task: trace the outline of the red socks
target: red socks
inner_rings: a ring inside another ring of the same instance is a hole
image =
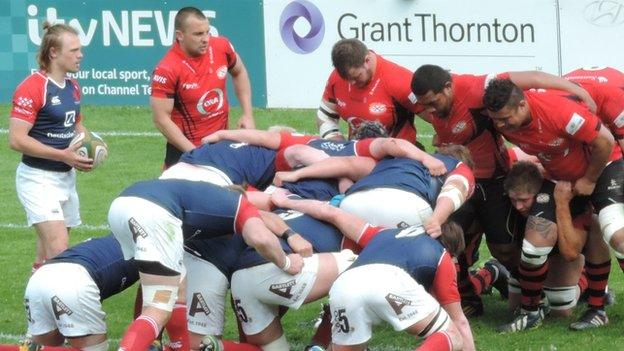
[[[169,345],[169,349],[176,351],[190,351],[190,343],[188,329],[187,330],[186,308],[185,304],[176,303],[174,306],[171,317],[165,327],[170,340]]]
[[[227,340],[222,340],[223,348],[224,351],[259,351],[263,350],[259,347],[255,345],[242,343],[239,343]]]
[[[425,339],[425,340],[415,351],[452,351],[452,343],[450,338],[446,332],[436,332]]]
[[[121,340],[119,349],[125,351],[145,351],[157,337],[159,333],[159,329],[155,320],[151,317],[142,315],[137,318],[128,328],[124,335],[122,340]]]

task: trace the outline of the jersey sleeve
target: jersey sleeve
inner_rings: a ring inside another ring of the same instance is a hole
[[[458,289],[456,277],[457,273],[455,266],[450,255],[446,252],[444,252],[438,265],[432,287],[432,291],[439,303],[443,306],[452,303],[461,301],[460,295]]]
[[[177,78],[175,73],[171,67],[169,67],[161,62],[154,70],[152,75],[151,92],[152,97],[173,99],[175,95],[176,91]]]
[[[19,85],[14,93],[12,101],[12,109],[10,114],[11,118],[15,118],[26,121],[31,124],[34,124],[39,111],[43,106],[43,86],[40,84],[36,84],[35,79],[28,79]]]
[[[358,237],[357,244],[362,248],[366,246],[376,235],[384,229],[383,227],[375,226],[369,223],[368,222],[364,228],[363,228],[362,232]]]
[[[376,139],[372,138],[367,138],[360,140],[354,141],[355,143],[355,150],[356,156],[367,157],[374,158],[371,153],[370,149],[372,142]]]
[[[80,102],[81,100],[81,89],[79,84],[77,80],[75,79],[71,79],[74,89],[73,93],[75,101]],[[82,122],[82,115],[80,112],[76,117],[76,123],[78,123]]]
[[[288,147],[294,145],[299,145],[306,144],[312,140],[318,139],[318,136],[306,135],[302,134],[285,132],[280,132],[280,144],[277,150],[283,150]]]
[[[471,169],[465,164],[460,162],[448,175],[447,180],[454,178],[460,179],[463,183],[468,184],[468,194],[466,195],[466,199],[470,198],[474,192],[475,186],[475,178],[473,173]]]
[[[228,70],[230,70],[236,65],[237,61],[237,54],[234,48],[232,43],[226,38],[224,37],[219,37],[223,39],[223,50],[226,57],[227,64]]]
[[[568,108],[566,109],[561,109],[564,113],[561,119],[557,120],[559,126],[566,136],[575,140],[590,144],[596,137],[601,126],[600,120],[587,109],[580,105],[570,101],[566,101]]]
[[[383,68],[384,72],[383,73],[384,81],[392,98],[398,102],[402,106],[411,112],[416,113],[422,112],[424,110],[424,106],[417,102],[416,95],[411,90],[411,86],[412,72],[401,66],[386,61]]]

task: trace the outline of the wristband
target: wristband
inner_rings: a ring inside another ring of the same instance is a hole
[[[285,240],[286,240],[291,236],[297,234],[290,228],[288,228],[281,234],[281,238]]]
[[[284,265],[280,268],[284,271],[287,271],[291,266],[291,261],[289,257],[287,256],[285,256],[285,261]]]

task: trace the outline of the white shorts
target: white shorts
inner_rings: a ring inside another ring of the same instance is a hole
[[[41,335],[57,329],[64,337],[76,337],[94,334],[106,334],[105,313],[102,309],[99,289],[85,268],[79,264],[61,262],[43,265],[31,276],[25,291],[25,306],[28,319],[28,333],[32,335]]]
[[[422,320],[440,308],[439,303],[419,284],[405,271],[395,266],[384,264],[369,264],[350,269],[341,274],[334,283],[329,294],[329,301],[332,313],[332,342],[341,345],[355,345],[367,342],[372,337],[372,326],[384,321],[390,324],[397,331],[401,331]]]
[[[340,204],[340,208],[350,213],[357,215],[372,224],[384,226],[392,228],[400,227],[415,226],[423,224],[433,213],[432,209],[428,202],[416,194],[403,190],[391,188],[375,188],[366,190],[358,191],[345,197]]]
[[[158,262],[184,276],[185,270],[183,263],[183,244],[182,221],[160,206],[142,198],[134,197],[118,197],[112,203],[108,215],[108,219],[111,230],[120,244],[125,259],[135,258],[137,260]]]
[[[49,171],[31,167],[21,163],[17,166],[16,177],[16,188],[19,199],[25,209],[29,226],[39,223],[49,221],[64,221],[67,228],[80,225],[81,221],[79,211],[79,199],[76,190],[76,171],[73,169],[67,172],[61,172]]]
[[[178,162],[164,171],[158,179],[183,179],[193,181],[201,181],[210,183],[221,186],[228,186],[233,184],[230,178],[223,172],[215,167],[203,165],[195,165],[182,162]]]
[[[245,335],[253,335],[261,332],[269,325],[278,314],[278,306],[284,306],[297,309],[302,305],[310,292],[315,282],[319,265],[318,254],[304,259],[304,265],[302,271],[294,276],[286,273],[272,263],[268,263],[236,271],[232,277],[232,291],[236,312]]]
[[[225,321],[224,309],[229,283],[226,276],[213,264],[185,251],[184,254],[184,262],[187,272],[187,286],[186,293],[188,330],[194,333],[202,335],[222,335]]]

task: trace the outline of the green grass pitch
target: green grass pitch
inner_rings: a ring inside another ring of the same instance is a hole
[[[71,243],[75,244],[87,238],[107,234],[106,219],[109,204],[125,187],[139,180],[157,177],[161,169],[164,152],[164,141],[153,126],[149,109],[145,107],[103,107],[87,106],[82,109],[86,127],[101,134],[108,144],[110,155],[107,163],[93,172],[78,175],[78,191],[80,196],[83,225],[71,232]],[[25,214],[15,192],[14,175],[20,155],[8,148],[7,134],[9,105],[0,105],[0,115],[5,116],[0,123],[0,266],[0,343],[16,343],[25,332],[26,322],[23,307],[23,292],[29,276],[35,250],[35,231],[25,227]],[[540,329],[512,335],[500,335],[493,328],[509,319],[505,303],[496,294],[485,298],[486,312],[483,317],[470,320],[478,350],[621,350],[624,310],[622,302],[607,309],[611,322],[607,327],[586,332],[569,332],[567,326],[571,320],[558,320],[548,319]],[[112,347],[116,346],[131,318],[135,291],[134,287],[104,302]],[[315,110],[261,110],[254,111],[258,128],[263,129],[272,124],[290,125],[303,132],[315,132]],[[303,349],[312,333],[314,320],[320,308],[318,302],[288,313],[284,321],[287,336],[295,351]],[[372,350],[412,350],[418,342],[406,334],[394,332],[389,326],[379,326],[370,345]],[[614,263],[609,287],[624,299],[622,272]],[[430,145],[432,130],[426,123],[419,123],[419,133],[423,144]],[[236,334],[233,314],[229,312],[225,338],[234,339]],[[490,256],[482,246],[481,255],[483,259]],[[580,305],[575,314],[575,319],[585,307]],[[232,116],[238,116],[241,110],[233,109]]]

